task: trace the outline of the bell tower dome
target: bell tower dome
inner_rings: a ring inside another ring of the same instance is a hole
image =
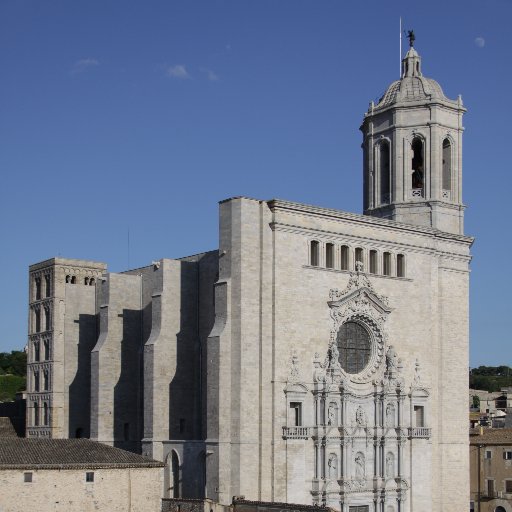
[[[428,226],[450,233],[463,234],[463,224],[464,206],[462,202],[462,117],[466,110],[459,95],[458,100],[450,100],[444,94],[440,85],[434,80],[423,76],[421,68],[421,58],[413,46],[414,36],[410,33],[410,47],[402,62],[402,77],[390,85],[376,105],[372,101],[362,123],[364,163],[364,214],[416,225]]]

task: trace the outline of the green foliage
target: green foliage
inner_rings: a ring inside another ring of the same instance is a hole
[[[472,404],[474,408],[478,408],[479,410],[480,404],[480,400],[479,396],[475,395],[472,398]]]
[[[26,386],[26,377],[17,375],[0,375],[0,402],[13,401],[17,392],[25,390]]]
[[[0,375],[10,374],[18,376],[26,376],[26,361],[27,359],[25,351],[13,351],[10,353],[0,352]]]
[[[500,366],[496,367],[486,366],[479,366],[479,367],[471,369],[469,379],[469,384],[470,388],[484,390],[491,392],[499,391],[504,387],[508,387],[512,386],[512,369],[508,366]]]

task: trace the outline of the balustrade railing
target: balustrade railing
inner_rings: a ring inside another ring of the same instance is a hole
[[[283,437],[289,439],[307,439],[310,435],[311,428],[303,426],[293,426],[289,427],[283,427]]]
[[[411,190],[411,197],[414,198],[419,198],[423,197],[423,188],[414,188],[412,189]]]
[[[409,428],[409,437],[412,438],[430,438],[431,436],[431,428],[425,427],[413,427]]]

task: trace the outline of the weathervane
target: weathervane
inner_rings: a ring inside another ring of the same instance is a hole
[[[407,38],[409,39],[409,43],[410,47],[414,47],[415,35],[413,30],[409,30],[408,33]]]

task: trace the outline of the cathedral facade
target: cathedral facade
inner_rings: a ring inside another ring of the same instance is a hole
[[[362,122],[364,215],[278,200],[267,201],[239,197],[219,203],[219,250],[175,260],[162,259],[142,268],[111,274],[102,263],[56,258],[30,266],[30,300],[27,435],[33,437],[84,437],[136,451],[167,462],[164,496],[208,498],[227,505],[235,494],[254,500],[326,505],[345,512],[424,512],[467,509],[469,501],[467,406],[469,262],[472,238],[463,234],[462,171],[462,99],[448,100],[437,82],[423,76],[419,54],[411,47],[403,61],[402,78],[392,84],[376,105],[372,102]]]

